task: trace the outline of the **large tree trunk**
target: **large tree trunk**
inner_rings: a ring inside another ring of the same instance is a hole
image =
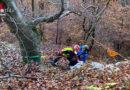
[[[41,41],[40,36],[36,31],[34,26],[33,28],[32,26],[27,24],[27,26],[23,24],[19,26],[18,24],[19,29],[18,30],[19,31],[13,32],[13,30],[17,30],[18,29],[12,29],[14,28],[10,29],[13,34],[16,35],[17,39],[18,39],[21,50],[21,55],[23,56],[23,60],[26,62],[30,62],[30,60],[32,60],[36,62],[40,62],[40,39]],[[13,25],[9,23],[8,26],[10,27]],[[7,20],[6,23],[8,23]]]
[[[23,60],[26,62],[30,62],[30,60],[36,61],[37,63],[37,61],[40,62],[40,36],[37,32],[35,25],[34,25],[26,20],[22,15],[18,8],[17,8],[16,4],[14,0],[6,0],[8,1],[3,1],[3,4],[6,6],[3,8],[7,8],[5,9],[9,8],[15,11],[9,12],[6,13],[6,17],[3,18],[6,23],[8,26],[12,34],[13,33],[15,35],[19,42],[20,47],[21,49],[21,53],[23,57]]]
[[[22,20],[26,22],[22,23],[24,22],[20,22],[20,24],[13,23],[11,22],[11,18],[9,19],[8,15],[5,19],[4,17],[4,21],[8,24],[8,26],[10,29],[11,33],[13,33],[17,38],[18,39],[21,50],[21,55],[22,53],[23,59],[24,61],[29,62],[31,60],[37,61],[40,62],[40,39],[41,41],[40,36],[37,32],[36,27],[30,24],[28,24],[30,23],[25,21],[27,20]]]

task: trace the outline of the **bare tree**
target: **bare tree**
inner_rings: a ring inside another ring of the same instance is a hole
[[[58,18],[57,23],[57,28],[56,39],[56,44],[58,44],[59,34],[59,22],[60,22]]]
[[[32,13],[33,11],[32,16],[35,17],[35,12],[34,14],[35,8],[35,0],[32,0]]]
[[[110,2],[110,0],[108,0],[105,6],[103,6],[105,7],[99,10],[99,6],[96,6],[95,4],[95,0],[92,1],[92,5],[88,6],[85,6],[86,1],[85,3],[84,0],[83,0],[82,4],[81,4],[83,8],[83,12],[82,10],[83,14],[86,10],[91,9],[92,9],[91,12],[92,13],[88,16],[89,15],[84,15],[83,18],[83,24],[82,25],[84,33],[84,43],[85,45],[87,41],[92,34],[93,39],[94,37],[95,39],[95,29],[97,28],[95,28],[97,24],[101,18],[102,15],[108,6]],[[92,38],[90,46],[90,51],[94,43],[94,41]],[[86,23],[86,19],[90,20]],[[101,0],[98,0],[98,4],[100,1]],[[87,23],[88,25],[86,29],[86,27]]]
[[[48,22],[46,23],[52,22],[57,19],[63,14],[64,10],[64,0],[61,0],[61,10],[57,13],[54,15],[50,17],[42,17],[34,18],[34,19],[30,21],[31,20],[27,20],[27,18],[23,16],[21,12],[18,7],[17,8],[16,1],[14,0],[0,0],[2,3],[4,7],[4,9],[10,9],[13,11],[11,12],[5,12],[6,16],[4,17],[3,18],[3,19],[8,26],[10,30],[10,32],[14,34],[16,37],[18,39],[21,50],[21,53],[23,57],[23,60],[26,62],[30,62],[30,60],[32,60],[36,62],[40,62],[41,61],[40,54],[40,44],[41,38],[40,40],[40,35],[37,30],[36,27],[39,23],[44,22]]]

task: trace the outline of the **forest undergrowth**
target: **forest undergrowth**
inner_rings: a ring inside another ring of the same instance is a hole
[[[46,65],[39,66],[36,64],[32,62],[31,64],[24,64],[21,59],[19,47],[14,46],[16,45],[9,44],[5,42],[1,42],[3,43],[0,43],[0,90],[16,90],[20,89],[21,90],[25,89],[32,90],[106,90],[110,89],[109,90],[115,89],[113,90],[125,90],[130,89],[130,79],[129,81],[130,75],[130,64],[129,62],[124,64],[119,65],[118,68],[121,70],[119,71],[114,71],[113,69],[112,73],[107,72],[107,70],[110,68],[106,68],[105,71],[102,71],[98,69],[89,70],[88,68],[89,68],[92,66],[88,63],[92,61],[91,60],[87,60],[87,64],[84,66],[78,69],[72,70],[74,71],[69,70],[68,62],[67,60],[63,58],[58,62],[58,66],[56,67],[52,67],[51,65],[47,64],[47,60],[50,59],[54,59],[56,55],[56,53],[62,48],[66,46],[57,45],[53,44],[46,44],[43,46],[41,46],[41,54],[47,56],[46,58],[42,58],[42,60],[45,64]]]

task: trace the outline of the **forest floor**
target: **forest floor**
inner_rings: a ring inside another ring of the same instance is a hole
[[[57,67],[52,67],[51,65],[47,64],[47,60],[50,59],[54,59],[56,55],[56,54],[61,48],[65,47],[65,46],[50,44],[45,44],[45,45],[41,47],[41,51],[42,55],[48,56],[46,58],[42,59],[45,64],[46,65],[41,66],[37,66],[37,65],[33,63],[29,64],[24,64],[21,59],[19,47],[17,47],[14,45],[3,42],[5,43],[0,43],[0,90],[6,89],[7,90],[19,90],[17,89],[24,90],[22,89],[29,90],[108,90],[106,89],[112,90],[110,89],[119,90],[125,90],[130,89],[130,77],[130,63],[127,63],[119,65],[118,68],[120,68],[120,71],[115,71],[113,70],[112,74],[106,71],[110,68],[105,69],[105,71],[102,71],[98,69],[88,70],[89,66],[90,68],[92,66],[90,64],[87,64],[79,69],[76,69],[72,71],[69,70],[68,61],[63,58],[57,63],[59,63]],[[88,63],[92,60],[87,61],[87,63]]]

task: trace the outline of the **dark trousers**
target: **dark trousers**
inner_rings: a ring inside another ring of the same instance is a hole
[[[68,61],[70,61],[69,66],[73,66],[78,63],[77,59],[75,58],[73,58]]]
[[[69,61],[69,66],[75,66],[73,65],[77,64],[77,62],[78,62],[76,58],[67,58]],[[55,63],[60,60],[61,56],[60,52],[57,56],[58,56],[55,60],[54,58],[54,63]]]

